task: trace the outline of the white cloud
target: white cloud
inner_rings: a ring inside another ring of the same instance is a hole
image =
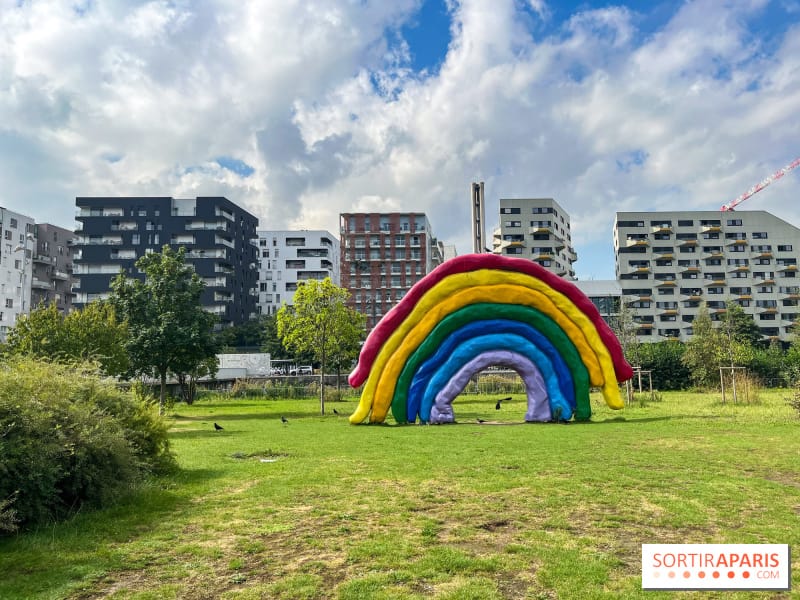
[[[760,40],[751,34],[750,23],[769,10],[784,10],[786,19],[798,19],[791,2],[697,0],[680,5],[659,30],[641,31],[642,15],[622,6],[580,11],[559,24],[541,0],[447,0],[453,22],[449,52],[436,74],[412,72],[409,47],[399,36],[400,25],[414,18],[422,0],[348,2],[344,0],[90,2],[79,6],[69,2],[0,0],[0,178],[4,185],[0,205],[65,225],[71,223],[75,196],[107,194],[198,195],[223,194],[259,215],[263,227],[323,227],[337,232],[339,213],[365,209],[426,211],[438,236],[469,250],[469,185],[472,180],[486,180],[489,214],[496,212],[496,198],[507,196],[553,196],[573,215],[579,274],[612,277],[610,224],[615,210],[693,208],[714,210],[799,154],[796,140],[800,138],[800,26],[794,21],[782,39]],[[800,225],[796,173],[749,202],[749,207],[767,209]],[[224,155],[255,169],[246,178],[214,162]],[[530,28],[531,10],[541,22]],[[605,265],[591,256],[608,256]]]

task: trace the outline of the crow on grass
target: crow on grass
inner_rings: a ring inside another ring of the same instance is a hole
[[[224,428],[215,422],[214,423],[214,429],[217,431],[222,431]]]
[[[283,416],[281,416],[281,422],[284,424],[288,424],[289,421]]]

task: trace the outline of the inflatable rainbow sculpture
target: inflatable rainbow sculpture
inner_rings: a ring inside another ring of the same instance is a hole
[[[383,317],[367,338],[348,383],[354,387],[364,384],[359,406],[349,419],[351,423],[383,423],[390,408],[397,423],[445,423],[454,421],[452,402],[473,376],[488,366],[506,366],[518,372],[525,382],[528,401],[526,421],[587,420],[591,415],[589,387],[600,387],[607,405],[615,410],[623,408],[618,382],[632,378],[632,369],[625,360],[619,342],[589,299],[574,285],[528,260],[489,254],[470,254],[446,261],[414,285],[404,298]]]

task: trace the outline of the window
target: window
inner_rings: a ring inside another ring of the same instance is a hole
[[[754,232],[751,234],[753,239],[768,239],[768,233],[766,232]]]
[[[131,243],[136,245],[140,244],[140,235],[138,234],[132,234]]]
[[[678,220],[678,226],[681,227],[688,227],[693,226],[693,220]]]
[[[18,223],[17,219],[13,218],[10,218],[10,227],[15,229],[18,227]]]
[[[502,213],[500,214],[521,214],[521,210],[518,206],[513,208],[501,208],[500,212]],[[535,213],[535,208],[534,211]]]
[[[617,226],[617,227],[621,228],[624,227],[644,227],[644,221],[618,221]]]
[[[783,252],[793,251],[793,246],[790,244],[786,244],[788,245],[778,245],[777,247],[778,251]]]
[[[741,226],[742,224],[742,220],[740,219],[728,219],[727,221],[727,225],[730,226]]]
[[[4,238],[7,240],[12,240],[12,231],[8,229],[4,231]]]
[[[6,298],[6,300],[5,304],[6,308],[13,308],[13,299],[11,298]]]

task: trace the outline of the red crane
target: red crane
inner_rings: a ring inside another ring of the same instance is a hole
[[[719,209],[722,211],[733,211],[735,207],[769,185],[776,180],[779,179],[795,168],[800,166],[800,157],[763,180],[732,201],[724,205]]]

